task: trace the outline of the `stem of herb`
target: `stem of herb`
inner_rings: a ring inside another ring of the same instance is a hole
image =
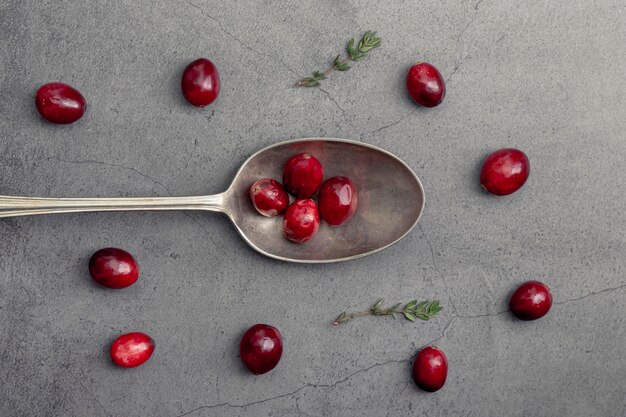
[[[380,46],[381,40],[374,31],[366,31],[356,47],[354,39],[349,40],[346,50],[347,56],[341,60],[341,55],[337,55],[334,60],[332,65],[324,71],[314,71],[311,77],[306,77],[295,83],[294,87],[315,87],[320,85],[320,81],[325,79],[333,72],[337,70],[342,72],[347,71],[351,68],[348,64],[353,61],[359,61],[364,59],[369,51]]]
[[[383,309],[381,307],[384,301],[383,299],[379,299],[369,310],[353,313],[349,313],[344,312],[338,316],[336,320],[332,323],[333,327],[346,322],[355,318],[369,315],[382,316],[389,316],[395,319],[395,314],[400,314],[410,321],[415,321],[418,319],[426,321],[435,316],[443,309],[439,301],[423,301],[418,304],[416,300],[411,301],[402,308],[400,303],[389,308]]]

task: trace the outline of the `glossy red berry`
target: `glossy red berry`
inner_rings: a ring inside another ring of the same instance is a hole
[[[258,375],[266,373],[275,368],[281,358],[283,350],[283,345],[281,333],[275,328],[269,325],[263,324],[256,324],[248,329],[241,339],[240,346],[240,357],[245,366],[254,374]]]
[[[409,69],[406,79],[406,87],[411,98],[418,104],[427,107],[434,107],[440,104],[443,100],[445,96],[445,83],[443,78],[437,69],[433,65],[426,63],[417,63]]]
[[[303,243],[311,239],[318,231],[320,223],[320,219],[317,205],[313,199],[299,199],[287,208],[283,218],[283,231],[285,237],[295,243]]]
[[[413,365],[412,374],[414,381],[419,388],[425,391],[434,392],[442,388],[446,381],[448,369],[447,359],[443,351],[435,347],[430,346],[422,349],[418,354]]]
[[[128,287],[137,281],[139,274],[139,268],[137,263],[131,254],[121,249],[115,248],[105,248],[99,250],[93,254],[89,262],[89,272],[94,281],[101,285],[109,288],[118,289]]]
[[[205,58],[200,58],[189,64],[185,69],[182,76],[181,85],[182,92],[187,101],[193,105],[199,107],[203,107],[208,105],[215,101],[219,94],[220,88],[220,79],[218,71],[215,65],[209,60]]]
[[[356,211],[358,200],[356,190],[352,183],[347,177],[339,176],[327,179],[321,186],[318,199],[320,216],[324,220],[331,226],[336,226],[341,224],[350,219]]]
[[[318,159],[311,155],[304,153],[295,156],[288,160],[284,168],[283,177],[283,183],[287,191],[299,198],[308,198],[314,195],[319,189],[323,179],[323,168]]]
[[[273,179],[267,178],[263,178],[254,183],[250,189],[250,195],[254,208],[261,214],[268,217],[273,217],[283,213],[289,204],[289,197],[287,193],[279,182]]]
[[[512,295],[509,303],[509,307],[512,313],[519,319],[527,321],[539,319],[548,313],[552,305],[552,296],[548,286],[538,281],[529,281],[522,284]]]
[[[495,195],[502,196],[511,194],[521,188],[529,177],[530,169],[529,161],[525,153],[519,150],[511,148],[505,148],[494,152],[487,157],[483,163],[480,176],[480,182],[484,189]]]
[[[154,340],[149,336],[143,333],[137,332],[132,332],[118,337],[112,344],[110,350],[110,356],[114,363],[122,367],[129,368],[133,368],[141,365],[149,359],[153,353],[155,348]]]
[[[86,101],[79,91],[66,84],[57,82],[53,82],[44,85],[39,88],[35,97],[36,107],[41,116],[46,120],[52,123],[59,124],[67,124],[72,123],[80,119],[84,114],[86,105]]]

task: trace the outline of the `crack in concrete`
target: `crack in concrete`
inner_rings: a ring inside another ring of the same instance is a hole
[[[309,387],[316,388],[321,388],[325,389],[329,388],[333,388],[336,386],[346,382],[353,377],[361,373],[363,373],[375,368],[384,366],[393,363],[405,363],[410,360],[404,359],[392,359],[387,361],[379,363],[376,363],[370,366],[356,371],[341,379],[330,384],[315,384],[307,383],[303,388]]]
[[[296,396],[295,400],[296,410],[297,410],[298,416],[302,416],[301,411],[299,407],[298,399]]]
[[[445,337],[448,330],[451,326],[454,321],[455,320],[460,317],[458,315],[454,315],[448,322],[442,331],[441,335],[434,339],[421,346],[411,359],[412,359],[416,356],[419,351],[420,350],[435,343],[441,339]]]
[[[223,407],[240,408],[244,408],[282,398],[290,397],[303,390],[309,388],[317,389],[318,388],[324,389],[333,388],[338,385],[344,383],[356,375],[378,367],[385,366],[392,363],[406,363],[411,360],[401,360],[393,359],[383,362],[374,364],[366,368],[360,369],[333,383],[329,384],[319,384],[307,383],[295,390],[287,393],[243,404],[234,404],[226,402],[217,404],[197,407],[197,408],[177,416],[175,417],[184,417],[192,414],[198,411]]]
[[[295,394],[303,389],[307,387],[307,385],[303,385],[303,386],[294,391],[276,396],[267,398],[252,402],[248,403],[240,404],[233,404],[226,402],[216,404],[212,405],[201,406],[177,416],[175,417],[184,417],[192,414],[198,411],[211,409],[223,407],[240,408],[244,408],[281,398],[289,397]]]
[[[473,315],[459,315],[455,316],[458,318],[465,319],[471,319],[489,317],[495,317],[506,313],[510,311],[507,309],[505,310],[501,310],[494,313],[488,313]]]
[[[460,50],[459,57],[455,65],[450,74],[446,80],[446,84],[451,80],[453,75],[458,71],[466,57],[468,56],[464,56],[464,48],[463,37],[471,25],[477,20],[479,7],[484,0],[479,0],[474,6],[475,13],[468,23],[462,29],[456,39],[456,43],[460,45]]]
[[[159,181],[152,177],[148,175],[141,172],[134,168],[121,165],[104,162],[96,160],[67,160],[56,157],[47,157],[46,159],[50,160],[54,160],[60,162],[72,164],[94,164],[118,168],[125,170],[131,171],[149,180],[155,184],[160,186],[168,195],[171,195],[167,187]]]
[[[626,284],[624,284],[619,286],[615,287],[608,288],[582,296],[580,297],[567,300],[558,302],[554,302],[553,304],[557,305],[561,305],[576,301],[582,300],[589,297],[597,295],[611,292],[620,290],[626,288]]]
[[[355,134],[357,134],[360,139],[361,135],[348,116],[346,110],[342,108],[339,104],[330,94],[330,93],[321,87],[318,86],[317,88],[326,95],[327,98],[336,106],[338,110],[342,113],[344,121],[351,127]]]
[[[185,165],[179,172],[175,179],[177,180],[185,174],[188,168],[193,155],[192,156],[188,156],[186,159]]]
[[[297,77],[300,77],[298,73],[285,63],[281,58],[277,56],[273,56],[255,49],[224,28],[221,22],[214,17],[205,12],[202,8],[190,1],[189,0],[188,4],[196,9],[204,16],[208,18],[217,24],[220,30],[225,34],[234,40],[246,49],[256,54],[263,56],[272,60],[276,60],[280,62],[284,68],[293,74]]]
[[[445,290],[448,295],[449,289],[447,285],[445,277],[437,265],[435,258],[434,249],[433,251],[432,245],[421,224],[418,223],[418,227],[428,246],[431,256],[432,267],[438,274],[442,280],[443,285]],[[457,315],[457,310],[455,305],[450,296],[448,301],[449,301],[452,307],[452,310],[455,315]]]
[[[417,111],[417,108],[412,111],[408,113],[408,114],[393,122],[383,126],[371,131],[361,133],[363,134],[361,135],[368,135],[380,132],[381,131],[394,126],[402,122],[412,115]]]
[[[422,234],[428,246],[430,252],[432,265],[439,274],[442,275],[442,274],[437,267],[435,259],[434,251],[430,242],[423,229],[422,225],[418,223],[418,227]]]
[[[69,372],[69,375],[74,379],[77,384],[81,386],[84,390],[84,391],[88,393],[90,397],[94,399],[95,401],[101,408],[107,416],[111,417],[111,415],[103,405],[93,393],[86,387],[85,386],[73,373]]]

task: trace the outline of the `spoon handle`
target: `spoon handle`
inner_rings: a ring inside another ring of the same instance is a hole
[[[44,214],[107,211],[142,211],[165,210],[195,210],[224,211],[224,193],[208,196],[178,197],[151,197],[129,198],[50,198],[28,197],[0,196],[0,217],[7,217]]]

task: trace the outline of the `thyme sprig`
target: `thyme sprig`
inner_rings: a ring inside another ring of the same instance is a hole
[[[306,77],[298,81],[294,87],[315,87],[320,85],[320,81],[325,80],[329,74],[336,70],[343,72],[348,71],[351,67],[350,62],[355,62],[363,60],[371,50],[380,47],[381,39],[375,31],[368,30],[361,38],[356,47],[354,37],[348,43],[346,49],[347,56],[342,59],[341,55],[338,55],[334,58],[332,66],[324,71],[314,71],[311,77]]]
[[[401,307],[401,302],[383,310],[382,305],[385,299],[380,299],[368,310],[349,314],[344,312],[339,315],[332,324],[336,326],[358,317],[369,315],[382,316],[389,316],[395,319],[395,314],[400,314],[406,319],[413,322],[418,319],[426,321],[438,314],[443,308],[438,300],[431,301],[427,300],[418,303],[417,300],[412,300],[403,307]]]

